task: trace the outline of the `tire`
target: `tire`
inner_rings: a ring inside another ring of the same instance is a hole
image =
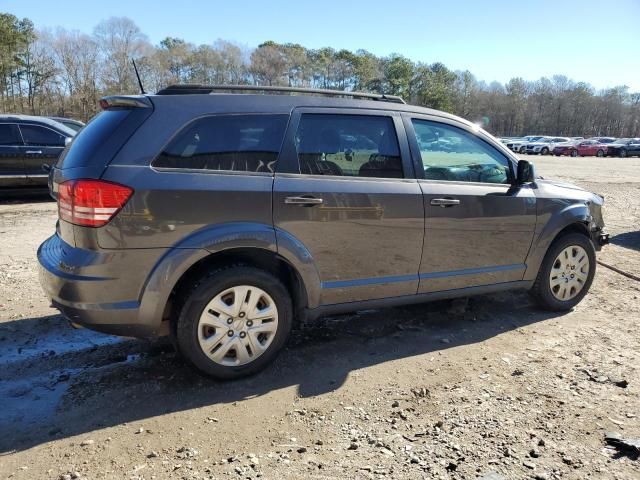
[[[578,157],[578,153],[577,150],[571,150],[570,155],[572,157]]]
[[[598,149],[600,150],[597,150],[596,156],[601,158],[604,157],[604,151],[602,149]]]
[[[293,320],[293,312],[290,294],[280,280],[264,270],[242,265],[235,265],[216,270],[206,276],[187,292],[175,327],[176,338],[180,354],[193,366],[207,375],[222,380],[229,380],[257,373],[273,361],[285,345],[291,331]],[[255,317],[270,315],[259,320]],[[255,298],[255,307],[250,307]],[[243,295],[245,300],[239,300]]]
[[[581,301],[588,292],[593,280],[596,269],[596,259],[594,246],[591,241],[586,235],[578,233],[570,233],[555,240],[547,251],[531,291],[534,298],[542,308],[552,311],[566,311],[570,310]],[[586,257],[587,272],[584,271],[584,257]],[[569,252],[569,257],[565,256],[565,252]],[[552,276],[556,280],[552,283]],[[584,280],[578,280],[579,276]],[[566,265],[561,262],[567,261]],[[569,275],[576,275],[570,278]]]
[[[523,154],[526,153],[526,150],[524,146],[519,149],[519,153]]]
[[[619,153],[619,157],[621,158],[625,158],[627,155],[627,154],[626,150],[622,149],[621,149]]]
[[[549,153],[549,149],[546,147],[545,147],[540,151],[541,155],[548,155]]]

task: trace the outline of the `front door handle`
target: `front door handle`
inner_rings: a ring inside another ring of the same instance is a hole
[[[27,154],[41,154],[44,153],[40,150],[30,150],[25,152]]]
[[[321,198],[301,196],[297,197],[293,196],[291,197],[286,197],[284,201],[285,204],[297,205],[302,206],[312,206],[319,205],[323,203],[323,199]]]
[[[430,201],[430,205],[445,207],[453,206],[461,204],[460,200],[451,198],[435,198]]]

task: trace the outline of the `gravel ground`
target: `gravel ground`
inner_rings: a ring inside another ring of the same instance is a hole
[[[295,333],[288,348],[266,372],[241,381],[222,383],[204,378],[180,363],[165,340],[143,341],[117,338],[68,327],[44,298],[37,280],[35,250],[54,229],[55,205],[44,198],[3,201],[0,205],[0,405],[0,478],[27,479],[162,479],[432,478],[453,479],[640,479],[639,451],[606,446],[604,435],[613,430],[624,437],[640,439],[640,283],[600,266],[590,294],[574,311],[559,316],[535,310],[525,293],[511,293],[354,314],[312,322]],[[640,277],[640,159],[536,158],[540,174],[573,182],[606,196],[605,216],[613,242],[600,254],[600,260]]]

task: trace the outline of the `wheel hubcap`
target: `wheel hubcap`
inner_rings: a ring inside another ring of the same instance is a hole
[[[198,325],[198,340],[203,352],[215,363],[226,366],[238,366],[247,364],[253,361],[265,352],[271,344],[275,336],[278,325],[278,312],[275,303],[268,293],[261,289],[253,286],[242,285],[227,289],[215,296],[204,309],[200,317]]]
[[[555,298],[561,301],[567,301],[572,299],[579,294],[584,287],[588,277],[590,265],[588,256],[585,250],[581,246],[573,245],[562,250],[554,262],[550,273],[549,280],[551,291]]]

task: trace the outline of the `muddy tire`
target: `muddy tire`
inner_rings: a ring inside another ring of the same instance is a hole
[[[531,291],[534,298],[542,308],[553,311],[566,311],[571,309],[581,301],[588,292],[593,280],[596,269],[596,258],[594,246],[589,238],[585,235],[577,233],[571,233],[563,236],[555,240],[547,251]]]
[[[211,272],[187,292],[175,327],[175,335],[180,353],[190,364],[207,375],[222,380],[234,379],[256,373],[273,361],[285,345],[290,333],[293,321],[293,312],[290,294],[280,280],[266,271],[248,266],[231,266]]]

